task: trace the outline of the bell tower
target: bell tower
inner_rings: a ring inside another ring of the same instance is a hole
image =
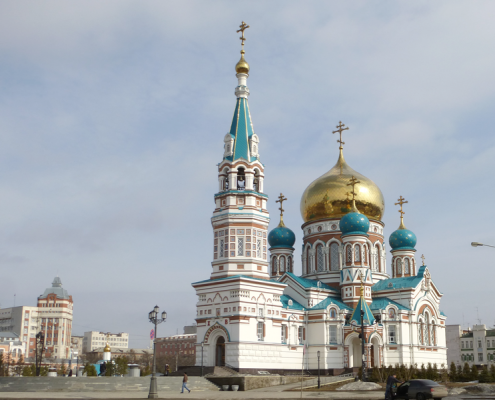
[[[247,83],[250,67],[245,59],[244,42],[244,31],[250,27],[243,22],[237,32],[241,32],[241,57],[235,68],[238,82],[235,92],[237,99],[230,130],[223,139],[224,146],[223,159],[218,165],[218,191],[215,195],[215,209],[211,220],[214,232],[213,255],[211,279],[240,275],[269,279],[267,255],[267,231],[269,220],[267,205],[268,196],[264,192],[264,167],[259,158],[259,139],[254,131],[248,103],[249,90]]]

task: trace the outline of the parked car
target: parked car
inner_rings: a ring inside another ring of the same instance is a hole
[[[418,400],[433,399],[441,399],[448,396],[448,391],[446,387],[435,382],[431,380],[423,379],[414,379],[405,382],[400,385],[396,390],[394,397],[394,399],[399,399],[410,400],[414,399]]]

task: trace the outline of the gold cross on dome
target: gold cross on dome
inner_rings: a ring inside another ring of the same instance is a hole
[[[399,228],[400,229],[406,229],[404,224],[403,221],[403,216],[405,213],[403,210],[403,204],[405,204],[409,202],[404,199],[401,195],[397,203],[394,204],[396,205],[400,205],[400,208],[399,212],[401,215],[401,222]]]
[[[339,121],[339,125],[336,126],[337,130],[332,132],[334,134],[338,132],[340,136],[339,140],[336,141],[340,144],[340,145],[339,149],[343,149],[343,145],[346,143],[342,141],[342,132],[345,130],[349,130],[349,128],[344,126],[346,125],[341,123],[343,122]]]
[[[406,213],[403,210],[403,204],[405,204],[409,202],[404,199],[401,195],[397,203],[394,204],[396,205],[400,205],[400,209],[399,212],[401,215],[401,219],[402,217],[402,215]]]
[[[422,264],[424,267],[425,263],[425,257],[423,254],[421,257],[422,261]]]
[[[283,208],[283,202],[287,200],[282,193],[281,193],[279,197],[277,198],[280,199],[276,201],[276,203],[280,203],[280,207],[279,210],[281,211],[280,215],[283,216],[284,209]]]
[[[242,49],[244,45],[244,41],[247,39],[244,37],[244,33],[245,29],[249,28],[251,26],[247,25],[243,20],[242,23],[239,27],[241,28],[238,31],[237,29],[237,33],[241,32],[241,36],[240,38],[242,46]]]
[[[352,200],[355,200],[355,196],[358,194],[355,191],[355,185],[359,183],[360,183],[353,175],[350,180],[350,183],[347,184],[347,186],[352,186],[352,190],[350,193],[351,196],[352,194]]]

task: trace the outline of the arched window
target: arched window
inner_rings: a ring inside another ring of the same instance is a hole
[[[272,258],[272,275],[277,275],[277,265],[276,258],[274,255]]]
[[[246,182],[245,177],[244,168],[239,168],[237,174],[237,190],[238,190],[242,191],[245,190],[245,184]]]
[[[311,260],[310,252],[310,248],[308,246],[307,251],[307,272],[308,274],[311,273],[312,269]]]
[[[399,258],[397,258],[396,263],[396,276],[398,276],[402,275],[402,260]]]
[[[332,271],[336,271],[340,270],[339,263],[339,247],[337,243],[332,243],[330,246],[330,259],[331,269]]]
[[[255,144],[253,147],[253,153],[256,154],[257,152],[257,147]]]
[[[346,249],[346,262],[348,263],[352,263],[352,248],[349,244]]]
[[[431,324],[431,345],[435,346],[437,345],[436,336],[436,325],[435,320],[432,319]]]
[[[382,269],[381,264],[380,249],[379,245],[376,245],[375,248],[375,267],[379,272],[383,272]]]
[[[280,273],[284,273],[286,268],[286,261],[285,256],[281,256],[279,260],[279,264],[280,268],[279,267]]]
[[[336,317],[336,311],[333,307],[332,309],[331,307],[330,312],[329,314],[330,318],[335,319]]]
[[[410,262],[408,258],[407,257],[404,261],[404,274],[410,274]]]
[[[426,345],[430,345],[430,319],[428,313],[425,313],[425,320],[426,320],[424,336],[424,344]]]
[[[288,272],[292,272],[292,257],[289,256],[287,260],[287,270]]]
[[[12,356],[15,357],[16,357],[16,349],[13,349],[12,352]]]
[[[354,259],[355,263],[361,261],[361,247],[358,245],[356,245],[355,248],[355,255]]]
[[[255,172],[253,184],[253,190],[256,192],[260,192],[260,171],[257,169],[255,169]]]
[[[324,263],[325,265],[324,258],[324,254],[323,247],[321,244],[317,246],[316,251],[317,263],[317,267],[318,271],[324,271]]]
[[[422,319],[420,319],[420,322],[418,328],[418,338],[419,344],[423,345],[424,343],[424,323]]]
[[[363,245],[363,261],[366,265],[368,262],[368,250],[367,245]]]

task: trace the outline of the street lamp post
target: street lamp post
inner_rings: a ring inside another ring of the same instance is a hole
[[[484,244],[477,242],[472,242],[471,245],[472,247],[476,247],[483,246],[495,248],[495,246],[491,245]]]
[[[362,354],[362,382],[366,382],[366,366],[365,347],[365,341],[364,320],[364,310],[361,310],[361,326]]]
[[[44,347],[44,335],[42,331],[41,331],[35,335],[36,340],[35,357],[36,357],[35,361],[36,371],[36,376],[40,376],[40,372]]]
[[[157,388],[156,373],[156,348],[157,326],[158,324],[163,322],[166,320],[167,314],[165,311],[163,311],[160,318],[158,317],[159,311],[159,307],[155,306],[153,310],[149,314],[149,321],[154,324],[155,328],[154,329],[154,334],[153,357],[153,364],[152,375],[150,385],[150,389],[149,393],[148,398],[158,398]]]
[[[201,377],[203,377],[204,373],[204,363],[203,360],[204,362],[203,354],[204,356],[203,350],[204,352],[204,342],[202,342],[201,345],[201,350],[202,348],[201,355]]]
[[[321,386],[320,379],[320,351],[317,351],[318,365],[318,388],[319,390]]]

